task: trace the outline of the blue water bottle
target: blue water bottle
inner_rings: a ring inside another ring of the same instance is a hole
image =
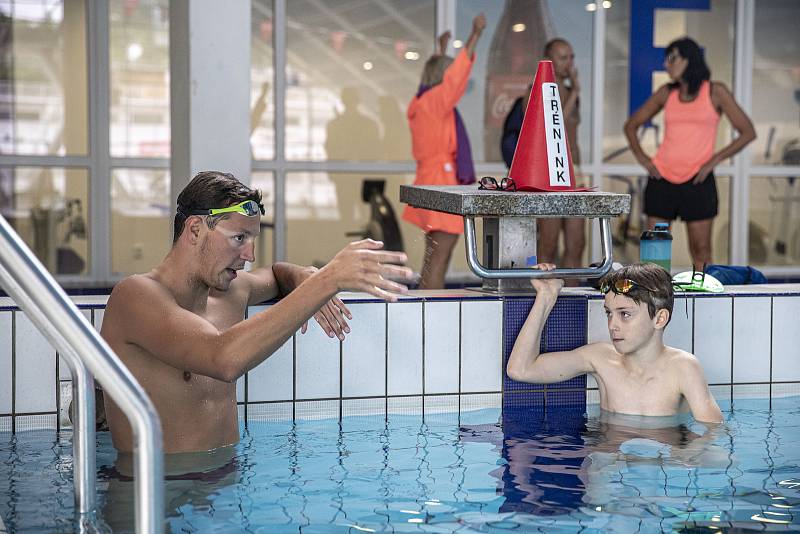
[[[670,272],[671,266],[671,246],[673,238],[670,232],[668,223],[656,223],[653,230],[648,230],[643,232],[640,239],[640,261],[644,263],[647,262],[656,264],[662,267],[668,272]]]

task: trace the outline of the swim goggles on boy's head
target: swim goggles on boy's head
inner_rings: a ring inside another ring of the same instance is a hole
[[[179,206],[177,210],[187,215],[218,215],[228,213],[238,213],[249,217],[253,216],[264,215],[265,211],[263,205],[253,200],[245,200],[243,202],[223,208],[187,210]]]
[[[608,282],[603,283],[600,287],[600,291],[605,294],[612,290],[616,294],[626,294],[635,289],[641,289],[653,292],[655,291],[634,281],[626,278],[627,279],[619,279],[614,281],[613,284]]]

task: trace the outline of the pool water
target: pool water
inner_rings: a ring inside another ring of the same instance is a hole
[[[724,424],[712,429],[686,418],[643,418],[611,416],[590,408],[588,415],[565,409],[500,411],[495,409],[427,415],[395,415],[295,422],[250,422],[238,446],[209,455],[185,455],[168,464],[167,499],[168,522],[171,532],[455,532],[711,532],[723,528],[787,531],[800,529],[800,397],[779,399],[736,401]],[[0,433],[0,514],[9,532],[72,531],[73,507],[71,444],[67,436],[55,439],[52,432]],[[107,433],[98,434],[99,526],[117,532],[133,530],[132,482],[124,473],[130,468],[123,459],[117,459]]]

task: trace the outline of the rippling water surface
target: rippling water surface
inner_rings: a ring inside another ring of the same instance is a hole
[[[737,401],[725,424],[712,429],[688,419],[616,417],[590,410],[589,415],[563,410],[540,412],[485,410],[459,414],[409,415],[347,418],[342,421],[251,422],[238,446],[212,454],[184,455],[168,461],[167,502],[169,528],[174,532],[490,532],[610,532],[713,531],[721,527],[783,531],[800,529],[800,397],[764,401]],[[0,514],[9,532],[72,531],[73,507],[71,445],[68,436],[54,439],[52,432],[20,432],[14,437],[0,433]],[[107,433],[98,435],[100,527],[117,532],[131,531],[133,512],[132,484],[126,458],[117,458]]]

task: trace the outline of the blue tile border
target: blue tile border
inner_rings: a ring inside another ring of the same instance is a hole
[[[534,302],[534,297],[511,297],[505,299],[504,308],[503,343],[503,377],[504,407],[508,396],[508,402],[516,406],[536,406],[549,403],[561,403],[563,398],[567,400],[566,404],[577,402],[568,396],[549,395],[550,392],[566,389],[579,389],[583,391],[583,404],[585,405],[586,376],[582,375],[563,382],[545,385],[516,382],[504,373],[515,340]],[[566,295],[559,298],[545,325],[540,348],[541,352],[566,351],[585,345],[587,341],[587,326],[588,309],[586,296],[572,296]],[[517,392],[527,392],[520,397]]]

